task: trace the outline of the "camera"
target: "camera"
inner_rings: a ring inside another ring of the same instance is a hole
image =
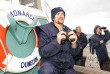
[[[69,40],[69,37],[74,34],[67,35],[69,34],[67,32],[66,36],[63,32],[61,35],[65,35],[66,37],[66,39],[62,38],[61,40],[61,44],[66,44],[64,43],[68,40],[71,42],[75,41],[75,38],[73,38]]]

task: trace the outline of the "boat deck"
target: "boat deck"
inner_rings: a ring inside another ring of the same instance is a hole
[[[77,70],[78,74],[110,74],[110,72],[109,71],[99,70],[94,69],[90,68],[88,68],[81,66],[74,65],[74,68],[76,72]]]

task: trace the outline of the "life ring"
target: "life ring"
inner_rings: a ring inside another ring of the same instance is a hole
[[[19,73],[27,71],[34,67],[39,61],[41,57],[40,56],[38,50],[38,39],[37,35],[35,31],[35,29],[33,29],[35,37],[36,42],[35,43],[35,47],[32,53],[32,54],[25,58],[20,58],[16,57],[12,54],[11,53],[8,48],[6,44],[6,42],[5,38],[7,29],[10,25],[10,23],[7,17],[7,15],[9,15],[11,14],[7,14],[5,11],[1,11],[3,12],[0,12],[0,17],[1,15],[0,20],[0,69],[4,71],[6,70],[6,72],[17,73]],[[16,16],[13,18],[17,21],[24,21],[29,24],[31,24],[33,21],[37,21],[33,19],[35,19],[36,18],[32,19],[28,18],[30,17],[22,16]],[[28,64],[27,68],[26,66],[25,68],[24,64]],[[37,26],[39,23],[40,22],[36,22]],[[23,11],[25,12],[24,9]]]

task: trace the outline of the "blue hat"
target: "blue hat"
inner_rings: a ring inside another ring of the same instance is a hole
[[[65,10],[64,12],[63,8],[59,7],[55,8],[54,7],[51,11],[51,16],[52,22],[54,17],[59,11],[63,11],[64,13],[64,18],[65,16]]]

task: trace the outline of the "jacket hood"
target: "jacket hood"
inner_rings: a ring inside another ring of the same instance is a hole
[[[94,27],[94,32],[96,35],[96,29],[101,26],[97,25]]]

